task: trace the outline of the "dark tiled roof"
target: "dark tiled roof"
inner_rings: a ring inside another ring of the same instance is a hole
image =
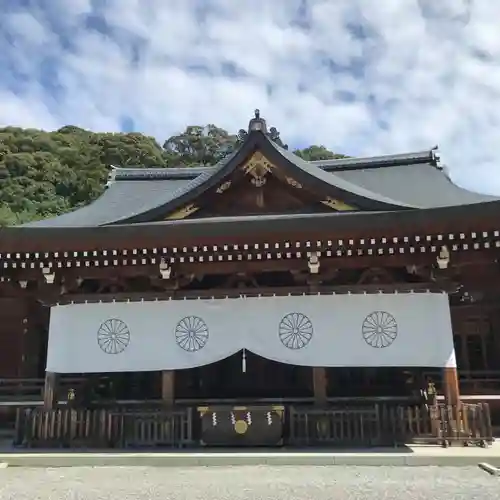
[[[306,161],[289,151],[282,148],[275,143],[271,143],[274,148],[285,158],[310,176],[313,177],[342,191],[353,194],[358,197],[389,205],[387,208],[413,208],[412,206],[397,198],[392,198],[382,195],[375,191],[369,190],[363,186],[354,184],[348,180],[341,178],[335,173],[326,172],[322,169],[310,162]]]
[[[500,198],[472,192],[461,188],[454,184],[439,166],[435,150],[367,158],[350,158],[310,162],[304,160],[276,144],[260,133],[251,133],[239,150],[212,167],[198,166],[183,168],[113,168],[110,174],[110,185],[103,195],[90,205],[58,217],[28,224],[27,227],[88,227],[137,222],[146,222],[153,217],[160,216],[162,211],[174,209],[190,201],[230,173],[245,155],[259,147],[276,162],[280,162],[300,181],[308,181],[314,189],[322,190],[343,201],[356,205],[365,211],[404,210],[459,206],[495,201]]]
[[[130,217],[155,207],[159,204],[164,204],[174,199],[181,193],[191,188],[192,180],[146,180],[140,182],[118,181],[110,185],[101,196],[89,205],[57,217],[25,224],[29,227],[41,227],[98,226],[108,224],[124,218]]]
[[[382,168],[336,171],[335,175],[356,185],[388,197],[397,197],[412,206],[419,208],[431,208],[462,205],[467,205],[498,200],[500,197],[491,196],[470,191],[462,188],[452,182],[445,171],[429,163],[419,163],[399,167],[395,166]]]
[[[470,191],[460,187],[452,182],[445,169],[438,166],[438,159],[434,150],[405,154],[380,156],[369,158],[352,158],[306,162],[289,152],[275,146],[281,153],[301,168],[318,176],[323,180],[361,196],[388,203],[415,208],[428,208],[474,204],[498,200],[500,197],[486,195]],[[322,172],[318,174],[313,168],[319,168]],[[348,182],[350,186],[343,185],[342,182]]]
[[[136,168],[121,168],[113,167],[110,176],[110,181],[129,180],[174,180],[185,179],[189,180],[197,177],[202,174],[212,173],[217,167],[215,166],[192,166],[194,167],[160,168],[144,168],[140,167]]]
[[[437,159],[435,149],[425,151],[401,154],[386,155],[370,157],[356,158],[344,158],[328,160],[324,160],[309,162],[320,167],[326,171],[336,171],[346,169],[357,169],[374,168],[388,166],[398,166],[421,163],[436,163]]]
[[[498,197],[472,192],[453,183],[445,171],[437,165],[435,149],[404,154],[387,155],[361,158],[347,158],[306,162],[289,152],[277,147],[282,154],[300,167],[323,181],[330,183],[335,179],[323,175],[312,167],[334,174],[337,181],[346,181],[355,187],[348,187],[352,190],[358,189],[358,193],[379,195],[383,201],[414,207],[425,208],[486,202],[498,199]],[[116,169],[116,179],[143,179],[147,178],[166,179],[193,179],[204,173],[213,172],[214,167],[198,166],[189,168],[151,169]]]
[[[193,167],[191,175],[183,175],[187,168],[168,169],[164,168],[145,169],[135,168],[113,168],[108,188],[98,199],[84,207],[57,217],[29,223],[24,225],[28,227],[70,227],[101,226],[126,220],[159,207],[166,205],[198,187],[211,177],[215,172],[226,164],[226,160],[212,167]]]

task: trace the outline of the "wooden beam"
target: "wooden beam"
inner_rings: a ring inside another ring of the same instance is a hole
[[[171,370],[166,370],[161,372],[161,394],[163,403],[167,406],[173,406],[175,398],[175,371]]]
[[[198,298],[221,298],[245,296],[249,297],[258,296],[276,296],[299,295],[311,293],[311,286],[284,286],[282,287],[236,288],[226,289],[192,290],[183,290],[168,292],[127,292],[110,294],[84,294],[66,295],[58,299],[59,303],[64,304],[73,302],[77,303],[88,302],[92,303],[101,302],[124,301],[159,300]],[[314,293],[330,294],[383,293],[392,293],[396,291],[403,293],[415,292],[416,293],[447,291],[446,287],[439,286],[434,283],[418,283],[412,284],[400,283],[389,285],[353,285],[331,286],[319,285],[314,289]]]
[[[233,274],[237,272],[246,272],[252,274],[262,272],[285,271],[308,271],[307,259],[293,254],[286,258],[277,258],[275,255],[271,258],[256,259],[254,254],[249,261],[248,256],[256,251],[241,251],[241,261],[234,256],[238,251],[230,250],[224,251],[218,250],[216,257],[213,252],[205,251],[204,262],[199,262],[200,252],[196,253],[188,252],[182,255],[184,262],[176,261],[171,265],[176,276],[187,275]],[[153,257],[149,256],[146,264],[138,263],[131,265],[132,259],[121,256],[117,259],[117,265],[109,265],[109,258],[100,254],[96,258],[88,258],[92,265],[83,266],[84,258],[67,258],[67,262],[73,262],[72,268],[64,266],[56,269],[57,280],[72,283],[78,277],[89,279],[97,279],[123,277],[159,276],[158,265],[149,263]],[[321,272],[328,269],[357,269],[370,267],[389,268],[403,268],[407,266],[427,267],[436,265],[436,255],[430,252],[418,253],[391,254],[385,249],[383,255],[356,255],[356,248],[352,248],[353,255],[336,256],[335,252],[329,257],[321,255]],[[6,293],[15,293],[21,295],[29,295],[32,290],[22,289],[17,285],[18,280],[38,281],[49,291],[56,293],[60,290],[60,285],[44,285],[39,269],[28,266],[23,268],[11,258],[3,261],[8,267],[4,269],[4,276],[10,278],[15,283],[1,283]],[[488,249],[453,252],[449,272],[453,269],[479,265],[492,264],[496,259],[497,249]],[[82,266],[77,268],[74,261],[82,262]],[[124,259],[128,262],[127,266],[122,264]],[[215,260],[209,261],[209,256]],[[266,254],[265,249],[261,253]]]
[[[43,395],[44,409],[51,410],[56,408],[58,403],[58,387],[59,377],[57,373],[51,372],[46,372],[45,376],[44,391]]]
[[[327,402],[327,376],[326,369],[322,367],[312,367],[313,375],[313,386],[314,400],[314,404],[320,406],[324,406]]]
[[[389,214],[381,212],[376,214],[351,216],[340,219],[334,218],[330,221],[312,221],[297,228],[296,222],[292,220],[266,222],[266,226],[256,227],[248,222],[249,230],[239,235],[231,235],[230,225],[211,225],[209,232],[203,226],[204,222],[200,220],[200,229],[196,232],[184,223],[163,226],[159,225],[139,224],[97,227],[53,228],[49,227],[42,230],[34,230],[30,228],[4,228],[0,242],[0,252],[36,252],[93,250],[124,248],[132,250],[139,248],[161,248],[168,239],[169,245],[181,246],[238,243],[272,243],[278,239],[284,241],[314,241],[333,233],[339,238],[386,238],[427,234],[489,232],[497,230],[499,204],[485,204],[482,212],[464,212],[463,207],[453,207],[425,211],[403,210]],[[361,225],[352,222],[360,217],[364,218]],[[408,227],[412,228],[411,232],[406,231]]]

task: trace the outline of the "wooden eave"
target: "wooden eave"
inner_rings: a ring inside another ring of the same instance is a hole
[[[208,219],[194,219],[136,224],[113,225],[97,227],[6,227],[0,229],[0,253],[72,251],[86,250],[157,248],[190,245],[228,243],[236,244],[293,240],[301,241],[347,237],[370,238],[453,233],[457,239],[460,233],[500,230],[500,200],[472,205],[427,209],[404,210],[400,211],[309,214],[286,216],[224,217]]]

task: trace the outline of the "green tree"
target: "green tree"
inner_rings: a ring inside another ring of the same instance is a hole
[[[189,167],[197,165],[214,165],[235,149],[238,140],[236,136],[210,123],[206,126],[188,126],[183,132],[167,139],[161,147],[155,138],[137,133],[95,133],[73,126],[65,126],[53,132],[13,127],[0,128],[0,225],[18,224],[61,214],[89,203],[103,192],[110,166],[132,167]],[[341,157],[321,146],[311,146],[294,152],[306,160],[317,160]]]
[[[335,159],[346,158],[347,156],[340,154],[336,154],[329,150],[324,146],[313,145],[303,149],[294,150],[294,154],[308,161],[317,161]]]
[[[26,212],[15,213],[6,205],[0,205],[0,227],[12,225],[21,224],[30,221],[30,214]]]
[[[166,140],[163,146],[165,153],[165,159],[169,167],[170,166],[213,165],[222,159],[225,155],[233,150],[237,142],[237,135],[228,133],[228,132],[212,124],[205,126],[188,126],[184,132],[178,135],[173,136]]]

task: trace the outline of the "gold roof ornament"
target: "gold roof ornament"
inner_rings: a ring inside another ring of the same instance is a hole
[[[328,197],[320,202],[332,209],[338,211],[354,211],[357,209],[356,208],[343,202],[343,201],[331,198],[332,197]]]
[[[217,189],[216,192],[217,194],[221,194],[225,192],[228,188],[229,189],[233,181],[229,180],[220,185]]]
[[[190,215],[194,213],[199,210],[199,207],[197,206],[193,203],[191,203],[175,211],[169,215],[167,216],[165,220],[178,220],[186,218]]]
[[[268,173],[272,171],[276,166],[268,160],[260,151],[256,151],[250,158],[242,167],[243,171],[248,175],[252,176],[252,182],[256,187],[260,187],[264,185],[266,181],[266,177]]]
[[[302,184],[301,184],[293,178],[288,176],[286,176],[285,179],[288,184],[297,189],[301,189],[302,188]]]

